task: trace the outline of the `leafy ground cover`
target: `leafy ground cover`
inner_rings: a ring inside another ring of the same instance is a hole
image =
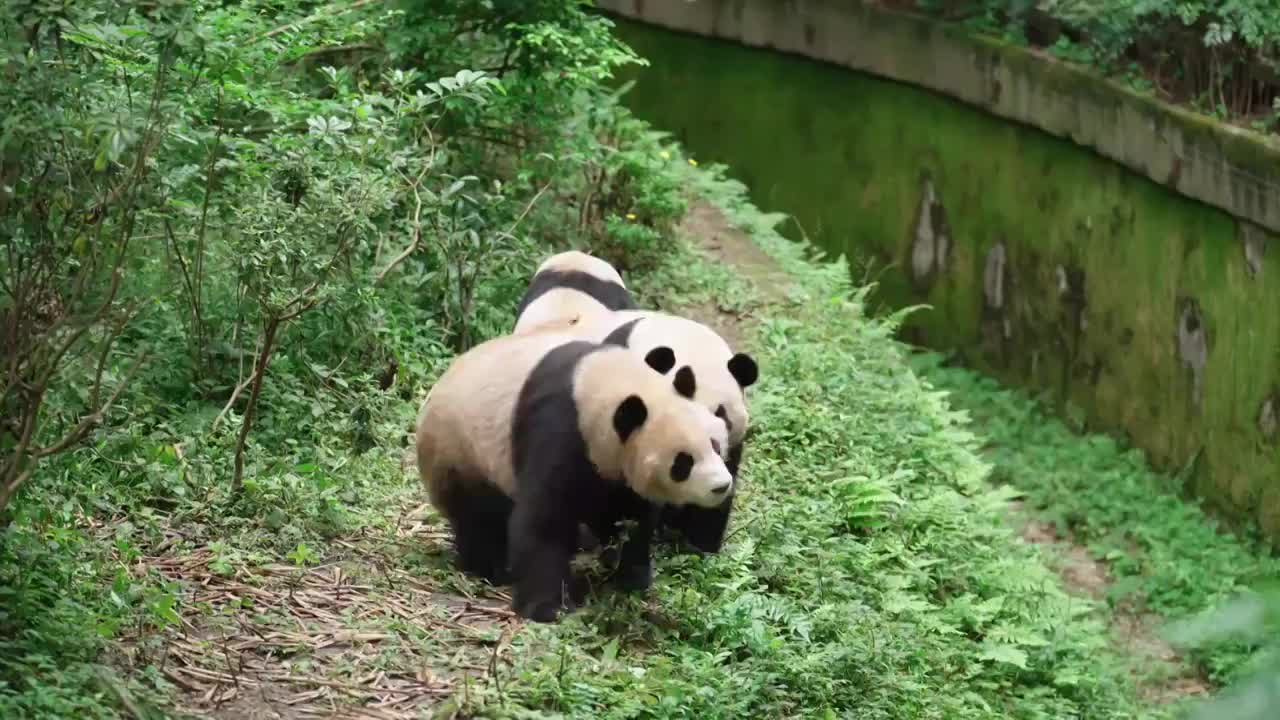
[[[1181,641],[1190,667],[1180,672],[1211,684],[1250,687],[1263,712],[1280,701],[1275,688],[1249,684],[1252,678],[1276,673],[1274,641],[1269,624],[1247,598],[1257,591],[1267,592],[1280,577],[1280,562],[1253,528],[1228,529],[1179,492],[1178,479],[1152,471],[1142,453],[1101,434],[1079,434],[1025,393],[1004,388],[933,353],[920,353],[912,363],[933,385],[951,392],[951,403],[970,414],[984,435],[983,458],[993,465],[992,481],[1016,490],[1052,540],[1064,543],[1068,553],[1082,553],[1101,581],[1076,583],[1099,596],[1113,612],[1112,625],[1142,626],[1150,642],[1160,638]]]

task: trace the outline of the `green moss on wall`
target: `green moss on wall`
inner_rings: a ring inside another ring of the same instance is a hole
[[[652,64],[633,76],[638,82],[626,100],[638,115],[671,132],[699,159],[727,163],[763,208],[793,213],[808,238],[828,250],[893,266],[880,277],[880,296],[894,307],[926,301],[936,309],[915,315],[903,330],[907,337],[935,347],[960,349],[972,364],[1007,381],[1049,391],[1058,401],[1083,408],[1091,427],[1126,436],[1165,469],[1187,470],[1194,490],[1239,517],[1255,517],[1270,531],[1280,530],[1280,448],[1259,429],[1259,410],[1280,381],[1280,315],[1277,311],[1280,253],[1265,254],[1261,274],[1249,273],[1236,221],[1225,213],[1187,199],[1065,140],[1004,121],[933,93],[807,60],[619,21],[621,36]],[[911,248],[927,177],[945,211],[951,246],[943,269],[925,286],[911,279]],[[1207,360],[1199,376],[1178,354],[1179,313],[1197,306],[1207,335]],[[1002,308],[987,308],[982,286],[989,251],[1003,241],[1008,259]]]

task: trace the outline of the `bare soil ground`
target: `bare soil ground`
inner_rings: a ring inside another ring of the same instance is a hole
[[[1188,696],[1208,694],[1212,689],[1208,680],[1182,662],[1182,656],[1159,635],[1160,618],[1141,609],[1121,604],[1112,607],[1108,621],[1112,640],[1116,646],[1136,660],[1143,673],[1133,676],[1143,697],[1154,703],[1169,703]],[[1060,533],[1053,524],[1037,518],[1018,501],[1009,504],[1009,518],[1025,541],[1041,546],[1054,569],[1062,579],[1065,588],[1072,594],[1097,600],[1103,600],[1114,583],[1105,564],[1093,558],[1085,547],[1066,533]]]
[[[693,242],[695,248],[716,263],[732,267],[751,283],[765,303],[779,302],[784,300],[790,280],[774,260],[761,250],[743,230],[733,227],[718,208],[700,199],[693,199],[690,204],[690,210],[678,229],[679,233]],[[731,347],[738,348],[744,345],[744,327],[751,317],[716,303],[705,303],[679,309],[689,318],[705,324],[723,336]]]
[[[374,718],[389,720],[420,717],[423,709],[434,710],[474,683],[483,682],[497,669],[518,626],[503,592],[469,596],[404,566],[404,554],[433,548],[445,553],[448,542],[447,528],[418,520],[422,506],[405,508],[395,529],[381,536],[360,532],[332,539],[332,548],[341,551],[337,560],[308,569],[289,565],[241,566],[229,574],[211,569],[215,553],[205,548],[189,554],[165,554],[140,558],[138,562],[188,587],[182,626],[158,636],[141,635],[124,643],[125,663],[145,653],[162,664],[164,676],[181,690],[176,709],[196,716],[229,719]]]

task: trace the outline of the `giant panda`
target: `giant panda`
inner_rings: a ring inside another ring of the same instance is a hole
[[[744,391],[758,379],[758,365],[748,353],[734,351],[720,335],[702,323],[662,312],[643,310],[628,310],[611,313],[571,328],[570,332],[587,340],[625,346],[642,356],[660,347],[669,347],[674,351],[677,363],[691,368],[697,379],[694,401],[704,406],[722,420],[728,432],[726,463],[736,481],[744,449],[749,417]],[[662,522],[683,536],[689,545],[703,552],[718,552],[722,546],[733,501],[730,495],[721,506],[710,508],[689,506],[664,508]]]
[[[607,261],[579,251],[567,251],[551,256],[538,267],[517,308],[514,335],[542,329],[562,329],[574,324],[599,318],[611,311],[636,308],[636,304],[617,270]]]
[[[669,347],[658,347],[642,357],[624,348],[585,341],[561,332],[542,332],[492,339],[459,356],[431,389],[419,414],[415,437],[419,471],[432,504],[451,522],[461,568],[499,583],[506,582],[508,564],[514,581],[513,610],[522,617],[541,622],[553,621],[561,605],[563,583],[572,581],[569,562],[578,547],[580,522],[604,541],[614,539],[620,521],[634,520],[637,526],[620,548],[616,577],[624,590],[646,589],[652,580],[650,546],[657,507],[693,505],[716,508],[732,493],[733,479],[721,456],[728,437],[723,424],[704,407],[689,400],[697,381],[689,367],[680,368],[670,380],[662,374],[673,369],[674,355]]]

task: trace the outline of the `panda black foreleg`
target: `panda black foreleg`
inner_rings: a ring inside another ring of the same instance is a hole
[[[511,567],[514,577],[512,608],[519,616],[539,622],[553,622],[562,606],[566,587],[572,592],[574,585],[570,563],[578,537],[578,525],[576,519],[558,512],[548,502],[533,499],[526,501],[518,501],[511,515],[508,535]]]
[[[589,523],[590,528],[599,539],[602,546],[601,561],[605,566],[614,568],[613,578],[620,588],[626,591],[644,591],[652,584],[652,541],[656,524],[657,507],[625,486],[618,486],[609,493],[604,507]],[[622,525],[629,521],[632,526],[626,530],[626,537],[619,548],[612,547],[623,530]]]
[[[732,495],[721,506],[714,508],[707,508],[695,506],[670,507],[664,518],[665,523],[682,536],[686,544],[703,553],[717,553],[722,547],[734,500]]]
[[[730,447],[725,462],[726,466],[732,477],[736,487],[740,465],[744,451],[744,441]]]

